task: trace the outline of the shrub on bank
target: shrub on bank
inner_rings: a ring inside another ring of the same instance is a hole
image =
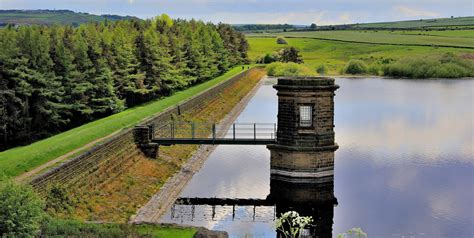
[[[282,38],[278,38],[277,40],[277,44],[288,44],[286,40]]]
[[[289,63],[274,62],[266,66],[267,74],[270,76],[313,76],[316,74],[311,69],[303,65],[291,62]]]
[[[31,237],[36,235],[39,231],[40,227],[40,223],[44,215],[43,207],[44,203],[37,195],[30,186],[17,184],[11,181],[0,178],[0,237]]]
[[[321,75],[325,75],[327,71],[327,69],[325,65],[326,64],[322,64],[317,67],[316,72]]]
[[[362,74],[367,73],[368,68],[366,64],[363,61],[359,60],[350,60],[347,64],[344,70],[344,73],[349,74]]]
[[[383,74],[387,76],[415,78],[449,78],[472,77],[474,76],[474,60],[466,59],[461,58],[451,53],[447,53],[440,57],[416,57],[404,58],[383,67]]]

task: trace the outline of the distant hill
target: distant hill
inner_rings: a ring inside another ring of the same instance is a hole
[[[402,21],[386,22],[364,23],[333,25],[319,25],[311,27],[310,25],[271,24],[251,24],[233,25],[234,29],[248,33],[273,33],[287,31],[298,31],[343,30],[358,30],[362,29],[383,30],[394,30],[409,29],[413,30],[422,29],[474,29],[474,16],[468,16],[466,17],[438,18],[430,19],[425,19]]]
[[[355,28],[387,28],[391,29],[412,28],[425,28],[450,27],[461,27],[470,26],[474,27],[474,16],[468,16],[466,17],[439,18],[431,19],[424,19],[404,21],[388,22],[371,23],[353,24],[351,25]]]
[[[280,31],[294,29],[298,29],[308,27],[304,25],[300,25],[280,24],[233,24],[232,26],[235,30],[244,32],[269,31]]]
[[[139,19],[132,16],[106,15],[96,15],[85,13],[81,13],[75,12],[68,10],[0,10],[0,26],[4,26],[9,24],[18,25],[23,25],[40,24],[44,25],[61,24],[65,24],[72,25],[76,26],[82,23],[93,22],[102,22],[106,20],[113,20],[132,19]]]

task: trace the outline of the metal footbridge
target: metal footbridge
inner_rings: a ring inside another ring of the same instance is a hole
[[[172,121],[157,128],[150,128],[150,133],[151,135],[150,142],[160,145],[191,144],[216,144],[239,145],[262,145],[275,144],[276,140],[276,133],[277,127],[275,123],[236,123],[229,125],[224,125],[212,123],[190,121],[192,122]]]

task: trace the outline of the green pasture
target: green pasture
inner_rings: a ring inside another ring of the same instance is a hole
[[[398,34],[397,32],[385,31],[361,30],[356,31],[352,30],[342,31],[319,31],[297,32],[292,32],[252,34],[247,35],[248,38],[255,37],[286,37],[309,38],[333,40],[341,41],[354,42],[377,44],[413,45],[432,46],[455,47],[459,47],[474,48],[474,37],[469,38],[461,37],[447,37],[436,35],[420,35]],[[474,36],[474,30],[468,30],[461,33],[462,34],[469,34],[470,31]]]
[[[293,46],[300,50],[305,64],[313,69],[324,63],[328,69],[328,74],[335,75],[340,73],[340,71],[350,59],[361,59],[369,63],[372,61],[386,59],[398,59],[411,56],[421,56],[440,55],[449,52],[461,55],[466,54],[474,54],[474,49],[449,48],[443,47],[409,46],[382,45],[322,40],[306,38],[287,38],[288,45],[276,44],[276,38],[254,37],[248,37],[249,46],[249,59],[254,60],[266,53],[271,53],[288,46]]]
[[[177,92],[170,96],[143,105],[128,109],[124,111],[86,124],[43,140],[38,141],[32,144],[0,152],[0,174],[4,173],[8,176],[17,176],[49,161],[81,147],[93,141],[106,136],[121,129],[134,126],[144,119],[162,111],[169,107],[174,105],[200,93],[211,87],[232,77],[242,72],[241,66],[237,66],[221,76],[206,82],[182,91]]]

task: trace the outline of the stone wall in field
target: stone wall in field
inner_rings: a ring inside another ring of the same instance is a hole
[[[64,186],[70,186],[82,181],[95,173],[104,173],[120,171],[122,164],[129,160],[134,158],[137,154],[142,153],[137,147],[134,140],[133,128],[126,128],[117,134],[75,157],[64,162],[60,165],[49,170],[33,178],[30,183],[39,192],[43,194],[47,191],[49,185],[56,184],[60,184]],[[204,92],[185,101],[176,106],[171,107],[159,114],[140,123],[140,125],[153,125],[157,127],[165,124],[171,120],[171,116],[189,112],[202,107],[211,101],[217,99],[220,93],[248,74],[252,69],[235,76],[209,89]]]

